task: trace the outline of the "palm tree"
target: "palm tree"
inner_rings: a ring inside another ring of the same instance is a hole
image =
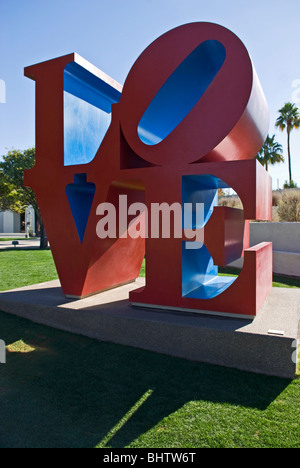
[[[276,121],[275,126],[279,128],[283,132],[286,128],[287,134],[287,147],[288,153],[289,175],[289,181],[291,185],[292,179],[291,161],[290,144],[290,134],[293,129],[298,129],[300,126],[300,119],[299,110],[295,104],[288,102],[279,110],[279,116]]]
[[[284,162],[283,152],[282,145],[275,141],[275,134],[271,137],[268,135],[265,142],[263,146],[256,157],[261,164],[266,167],[267,172],[269,164],[273,165],[277,163]]]

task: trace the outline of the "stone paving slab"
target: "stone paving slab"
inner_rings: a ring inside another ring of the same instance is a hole
[[[299,336],[300,312],[300,289],[273,288],[259,314],[254,320],[250,320],[213,316],[204,311],[196,314],[184,312],[132,307],[129,302],[129,291],[142,286],[146,283],[143,278],[138,278],[135,282],[79,300],[67,299],[63,294],[58,280],[0,293],[0,310],[52,327],[104,341],[131,346],[165,354],[193,360],[291,379],[295,377],[297,365],[293,360]]]

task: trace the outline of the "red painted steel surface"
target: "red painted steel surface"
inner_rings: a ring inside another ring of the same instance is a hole
[[[36,194],[45,225],[49,241],[64,294],[68,296],[83,297],[133,280],[138,276],[144,256],[145,244],[144,239],[104,239],[99,239],[96,234],[96,226],[99,218],[96,214],[96,208],[99,203],[110,200],[115,203],[118,193],[128,193],[130,200],[143,199],[143,193],[125,189],[113,189],[112,183],[118,179],[120,172],[120,140],[119,119],[113,115],[110,131],[106,136],[94,160],[87,165],[71,166],[64,166],[63,126],[63,72],[66,65],[75,60],[74,54],[27,68],[24,74],[36,80],[36,163],[34,168],[25,172],[25,183],[32,187]],[[80,242],[65,191],[66,186],[73,183],[75,173],[87,173],[87,181],[96,183],[96,191],[83,243]]]
[[[121,125],[126,140],[133,150],[144,159],[152,163],[177,167],[184,163],[200,161],[222,161],[248,159],[255,157],[265,139],[268,128],[268,108],[249,55],[245,47],[237,36],[227,29],[211,23],[194,23],[178,27],[160,37],[149,46],[135,62],[125,82],[121,100]],[[138,122],[152,99],[172,73],[196,46],[210,39],[219,40],[226,48],[226,60],[218,74],[202,97],[189,114],[166,139],[154,147],[149,147],[140,141],[137,134]]]
[[[25,183],[35,191],[44,221],[63,291],[68,296],[83,297],[135,279],[138,275],[146,251],[146,287],[130,293],[130,302],[152,306],[210,311],[249,316],[256,316],[272,285],[272,246],[269,242],[249,249],[249,220],[269,220],[272,215],[272,196],[271,179],[264,169],[254,158],[264,142],[268,129],[268,109],[248,52],[242,43],[232,32],[218,25],[207,23],[194,23],[176,28],[159,38],[144,51],[133,66],[125,82],[120,103],[112,105],[112,123],[93,161],[86,165],[64,166],[63,73],[66,65],[78,59],[73,54],[26,68],[24,74],[36,81],[36,166],[25,174]],[[130,239],[98,239],[96,232],[97,221],[96,208],[101,202],[112,202],[118,207],[118,194],[128,194],[128,201],[144,201],[150,214],[152,203],[182,203],[182,176],[208,174],[221,179],[237,192],[243,203],[244,212],[219,207],[215,210],[204,230],[204,241],[216,264],[223,265],[244,255],[244,268],[232,286],[218,296],[208,300],[191,299],[182,296],[182,239],[170,238]],[[219,72],[199,101],[175,129],[160,143],[150,146],[142,142],[138,135],[138,124],[150,102],[168,78],[180,64],[199,44],[212,39],[224,44],[227,57]],[[74,182],[74,174],[87,173],[87,180],[97,186],[83,242],[79,240],[65,190],[66,186]]]

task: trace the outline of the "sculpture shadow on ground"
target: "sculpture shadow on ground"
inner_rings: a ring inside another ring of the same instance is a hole
[[[213,403],[265,410],[288,385],[290,380],[253,374],[206,364],[198,363],[123,346],[102,342],[35,324],[25,319],[1,313],[1,337],[8,346],[21,340],[26,345],[22,352],[13,352],[14,346],[10,347],[11,352],[7,352],[7,363],[0,368],[0,447],[93,447],[98,446],[125,447],[155,426],[164,418],[174,413],[190,402],[201,401],[203,405]]]

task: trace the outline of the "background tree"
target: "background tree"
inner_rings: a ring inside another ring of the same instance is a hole
[[[9,210],[13,211],[17,213],[21,213],[25,212],[26,204],[23,203],[21,195],[14,185],[10,184],[3,175],[0,171],[0,211],[4,211]]]
[[[35,148],[31,148],[23,151],[13,149],[8,152],[0,163],[0,210],[9,210],[21,213],[30,205],[33,207],[40,229],[40,248],[46,248],[48,243],[42,219],[34,192],[30,187],[24,186],[24,171],[33,167],[35,163]]]
[[[280,115],[277,119],[275,125],[277,127],[282,131],[287,130],[287,149],[288,153],[289,175],[289,179],[290,185],[292,182],[291,155],[290,146],[290,135],[292,130],[300,128],[300,119],[299,110],[295,104],[288,102],[278,111]]]
[[[269,164],[273,165],[282,162],[284,162],[283,151],[282,145],[275,141],[275,134],[271,137],[268,135],[265,142],[263,146],[256,157],[258,160],[266,169],[268,171]]]

